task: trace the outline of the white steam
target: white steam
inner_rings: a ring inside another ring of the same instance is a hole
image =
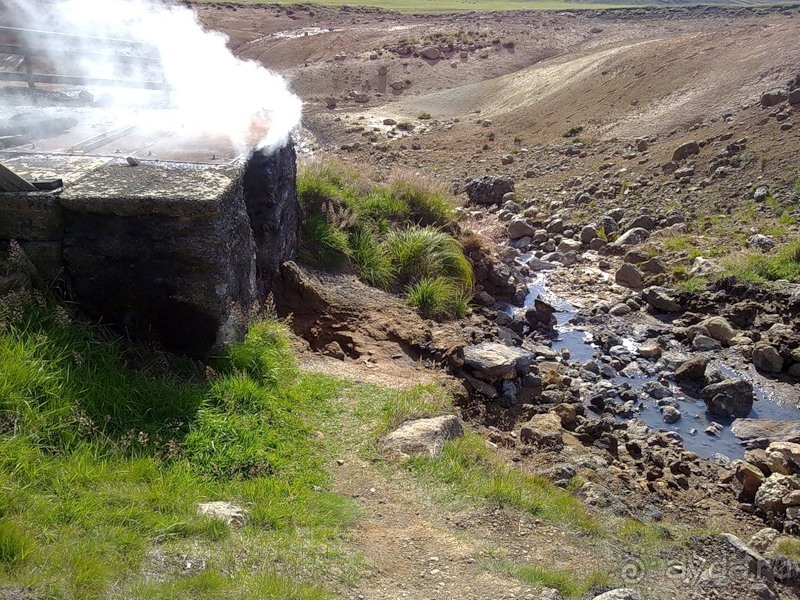
[[[10,0],[10,13],[18,15],[17,24],[34,23],[36,29],[81,35],[82,39],[77,42],[83,52],[97,54],[109,53],[109,45],[89,37],[134,40],[151,44],[157,48],[161,65],[142,63],[120,64],[87,56],[76,59],[74,54],[60,53],[58,41],[49,44],[48,60],[59,74],[80,75],[89,78],[125,79],[161,81],[162,74],[169,88],[169,105],[177,111],[149,111],[140,116],[149,122],[136,125],[157,128],[172,127],[202,134],[228,137],[235,148],[242,150],[260,139],[258,147],[275,147],[283,144],[300,122],[302,106],[300,99],[289,91],[283,79],[257,63],[236,58],[226,46],[227,37],[221,33],[204,30],[194,12],[185,7],[165,4],[158,0],[53,0],[40,4],[26,0]],[[115,106],[141,106],[146,97],[158,100],[160,92],[117,88],[98,88],[91,91],[111,95]],[[152,51],[133,46],[126,52],[132,56],[152,55]],[[163,112],[161,119],[170,122],[154,123]],[[42,38],[38,37],[35,44],[40,47]]]

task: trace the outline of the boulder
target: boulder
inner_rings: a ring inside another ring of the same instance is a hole
[[[675,371],[675,377],[678,381],[701,382],[705,382],[705,372],[708,362],[706,358],[702,356],[696,356],[683,362]]]
[[[645,289],[642,293],[643,300],[655,309],[662,312],[677,312],[681,310],[680,306],[672,297],[667,289],[662,287],[653,286]]]
[[[730,482],[740,502],[751,503],[754,501],[756,493],[765,478],[761,470],[749,463],[744,461],[735,461],[734,473],[731,482]]]
[[[525,319],[528,324],[533,327],[538,328],[542,327],[546,329],[553,329],[557,324],[557,319],[554,313],[556,312],[554,306],[538,298],[534,302],[534,306],[526,311],[525,315]]]
[[[663,420],[668,424],[673,424],[677,422],[681,419],[681,413],[678,409],[670,405],[666,405],[661,408],[661,412]]]
[[[787,98],[790,104],[795,105],[800,105],[800,88],[797,88],[790,91]]]
[[[784,475],[779,473],[774,473],[767,477],[758,489],[755,496],[755,505],[763,511],[767,513],[781,513],[784,509],[783,498],[796,489],[800,488],[800,480],[793,476]]]
[[[474,369],[476,377],[491,381],[506,379],[512,379],[517,376],[525,375],[529,370],[534,357],[532,353],[526,350],[493,342],[484,342],[480,344],[465,347],[463,351],[464,363]]]
[[[197,506],[197,512],[202,515],[222,520],[230,526],[240,527],[246,524],[247,511],[243,508],[233,503],[225,501],[211,501],[213,502],[199,503]]]
[[[783,368],[784,361],[776,348],[766,343],[759,343],[753,348],[751,360],[756,368],[760,371],[768,373],[780,373]]]
[[[581,250],[581,242],[568,238],[564,238],[559,244],[556,251],[563,253],[573,252],[577,252]]]
[[[736,336],[736,332],[730,324],[724,317],[718,316],[714,316],[701,321],[700,325],[705,327],[712,339],[728,344],[732,338]]]
[[[748,380],[732,378],[706,386],[702,389],[700,394],[706,404],[708,410],[713,414],[725,417],[747,417],[752,409],[754,399],[753,386]]]
[[[514,191],[514,185],[512,180],[506,178],[490,176],[484,176],[471,180],[466,187],[467,194],[471,203],[481,205],[501,204],[505,194]]]
[[[761,553],[765,553],[780,536],[780,533],[775,529],[770,527],[766,527],[761,529],[751,537],[749,545],[757,551]]]
[[[766,559],[736,536],[729,533],[723,533],[721,537],[745,562],[750,573],[756,577],[763,578],[770,584],[774,582],[774,575],[769,563]]]
[[[639,227],[635,227],[630,229],[621,235],[613,244],[614,247],[621,248],[627,246],[639,244],[645,241],[649,237],[649,233],[646,229]]]
[[[598,233],[596,228],[592,225],[586,225],[581,229],[580,234],[580,241],[584,244],[589,244],[593,240],[598,237]]]
[[[644,358],[657,358],[661,356],[661,349],[657,341],[653,339],[650,339],[641,344],[637,350],[638,354]]]
[[[615,282],[621,285],[632,288],[640,288],[642,281],[642,272],[634,265],[629,263],[625,263],[615,272]]]
[[[424,58],[430,60],[439,60],[442,56],[441,51],[436,47],[431,46],[421,49],[420,55]]]
[[[666,267],[660,259],[656,258],[652,258],[647,260],[640,265],[642,271],[653,274],[658,274],[666,272]]]
[[[420,454],[434,456],[439,454],[447,440],[454,439],[463,435],[463,429],[460,421],[456,415],[448,415],[431,418],[419,419],[405,422],[385,437],[382,443],[382,447],[384,451],[401,455],[409,455]]]
[[[679,162],[691,156],[699,154],[700,149],[699,144],[695,141],[688,141],[678,146],[674,151],[672,159],[673,162]]]
[[[785,421],[766,419],[753,419],[741,418],[735,420],[731,427],[731,431],[734,435],[743,440],[752,442],[763,439],[764,443],[761,447],[766,448],[768,444],[773,441],[786,441],[800,443],[800,421]]]
[[[630,222],[626,224],[628,229],[635,228],[642,228],[651,231],[655,227],[656,223],[654,219],[651,216],[643,214],[633,218]]]
[[[787,475],[794,475],[800,473],[800,444],[789,442],[772,442],[766,449],[766,457],[767,465],[772,472]]]
[[[558,415],[549,413],[535,415],[526,423],[522,427],[520,431],[520,439],[524,444],[529,444],[548,449],[559,449],[563,447],[562,426],[561,418]]]
[[[771,107],[781,103],[788,99],[788,95],[786,90],[782,88],[773,88],[761,94],[760,102],[763,108]]]
[[[775,246],[775,242],[773,236],[761,234],[753,234],[746,241],[746,247],[754,247],[765,252],[771,250]]]
[[[519,239],[528,236],[533,236],[537,229],[533,223],[527,219],[523,218],[515,218],[509,222],[508,229],[508,237],[513,240]]]

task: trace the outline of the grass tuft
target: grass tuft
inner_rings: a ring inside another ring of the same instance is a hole
[[[784,279],[794,282],[800,282],[800,239],[783,247],[776,252],[770,254],[754,253],[743,254],[726,262],[726,270],[725,275],[730,275],[740,281],[747,283],[759,283]]]
[[[507,560],[494,560],[483,563],[485,569],[506,574],[516,578],[530,585],[557,589],[565,598],[572,599],[580,598],[584,593],[592,589],[605,587],[609,584],[610,578],[608,574],[600,571],[595,571],[584,579],[577,578],[572,572],[550,568],[542,565],[528,564],[521,565]]]

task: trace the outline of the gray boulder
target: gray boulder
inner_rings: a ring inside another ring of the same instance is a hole
[[[580,239],[583,244],[589,244],[593,240],[598,237],[598,233],[596,228],[592,225],[585,225],[581,230],[580,235]]]
[[[700,393],[709,411],[713,414],[725,417],[747,417],[752,409],[754,398],[752,383],[743,379],[730,378],[704,387]]]
[[[613,246],[620,248],[627,246],[639,244],[645,241],[649,237],[649,233],[646,229],[639,227],[635,227],[630,229],[621,235],[613,244]]]
[[[442,55],[440,50],[436,47],[431,46],[429,47],[424,47],[420,53],[422,57],[431,60],[435,60],[440,59]]]
[[[787,98],[790,104],[795,105],[800,104],[800,88],[797,88],[790,91]]]
[[[463,430],[460,420],[454,414],[431,418],[421,419],[405,422],[384,438],[382,445],[383,451],[404,455],[422,454],[434,456],[440,453],[444,444],[447,440],[454,439],[463,435]]]
[[[672,159],[675,162],[679,162],[691,156],[699,154],[700,149],[699,144],[695,141],[689,141],[682,144],[675,149]]]
[[[493,342],[484,342],[480,344],[465,347],[463,351],[465,364],[474,369],[476,377],[486,380],[492,381],[504,379],[509,379],[526,374],[530,369],[534,356],[530,351]]]
[[[594,597],[594,600],[643,600],[643,597],[637,591],[627,588],[618,588]]]
[[[520,440],[524,443],[550,449],[559,449],[563,447],[562,426],[561,419],[558,415],[550,413],[534,415],[527,423],[523,425],[520,431]]]
[[[668,290],[662,287],[653,286],[646,289],[642,292],[642,296],[645,301],[655,309],[664,312],[676,312],[680,311],[680,306],[671,296]]]
[[[537,230],[536,226],[527,219],[523,218],[515,218],[509,222],[508,229],[508,234],[509,238],[514,240],[529,236],[533,236]]]
[[[615,282],[621,285],[632,288],[637,288],[641,287],[642,281],[642,272],[634,265],[629,263],[625,263],[615,272]]]
[[[783,368],[784,361],[775,347],[765,343],[755,345],[752,354],[752,361],[755,367],[760,371],[768,373],[780,373]]]
[[[774,88],[764,92],[761,96],[760,100],[762,108],[767,108],[781,103],[788,99],[788,95],[786,90],[782,88]]]

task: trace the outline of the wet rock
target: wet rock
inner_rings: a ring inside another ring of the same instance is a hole
[[[674,162],[679,162],[691,156],[699,154],[699,144],[695,141],[689,141],[680,145],[674,150],[672,160]]]
[[[668,405],[661,407],[661,412],[663,420],[668,424],[673,424],[677,422],[681,419],[681,413],[677,408]]]
[[[655,309],[664,312],[676,312],[680,311],[680,306],[672,297],[667,289],[660,287],[654,286],[645,289],[642,293],[643,300]]]
[[[762,93],[760,100],[762,108],[766,108],[774,106],[788,100],[788,95],[786,90],[782,88],[774,88]]]
[[[768,468],[774,473],[778,473],[786,475],[792,475],[800,473],[800,444],[789,442],[772,442],[766,449],[766,460]]]
[[[520,431],[520,439],[523,443],[537,446],[541,448],[552,449],[556,450],[563,448],[563,442],[561,420],[558,415],[547,413],[543,414],[534,415],[527,423],[523,425]]]
[[[745,417],[751,412],[754,400],[753,387],[751,383],[743,379],[732,378],[703,387],[700,394],[706,404],[708,410],[713,414],[726,417]]]
[[[614,247],[621,248],[627,246],[639,244],[645,241],[649,237],[649,233],[645,228],[637,227],[629,230],[622,234],[613,244]]]
[[[492,342],[484,342],[480,344],[464,347],[463,352],[464,363],[474,369],[476,377],[490,381],[508,379],[527,374],[533,360],[533,353],[523,349]]]
[[[445,441],[459,437],[463,435],[463,430],[460,420],[454,415],[447,415],[438,417],[414,420],[404,423],[384,438],[382,445],[384,451],[401,455],[425,454],[432,456],[438,455],[441,451]]]
[[[784,361],[780,354],[773,346],[764,343],[760,343],[753,348],[751,360],[756,368],[760,371],[771,373],[779,373],[783,368]]]
[[[705,382],[705,373],[708,361],[704,356],[697,356],[683,362],[675,371],[675,377],[678,381],[701,382]]]
[[[552,329],[557,325],[557,320],[554,313],[556,312],[554,307],[548,303],[538,298],[534,302],[534,306],[525,312],[525,320],[530,326],[539,328]]]
[[[660,383],[655,381],[649,381],[644,384],[642,388],[647,394],[656,399],[662,399],[671,397],[672,393],[669,389]]]
[[[609,314],[616,316],[623,316],[631,313],[632,310],[627,304],[622,303],[612,306],[609,310]]]
[[[484,176],[471,180],[466,187],[467,194],[471,203],[481,205],[501,204],[506,193],[514,191],[514,185],[511,179],[489,176]]]
[[[636,266],[629,263],[625,263],[619,268],[615,274],[615,280],[618,284],[633,288],[637,288],[641,286],[642,280],[642,274]]]

